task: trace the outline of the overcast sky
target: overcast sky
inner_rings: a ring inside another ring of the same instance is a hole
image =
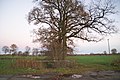
[[[24,51],[25,46],[30,46],[31,48],[35,47],[39,47],[39,44],[32,43],[33,38],[32,35],[31,31],[35,28],[39,27],[31,24],[29,26],[27,19],[26,19],[28,12],[32,9],[34,5],[33,0],[0,0],[0,51],[2,54],[1,48],[6,45],[6,46],[10,46],[11,44],[15,44],[20,48],[18,49]],[[102,41],[97,43],[95,42],[88,42],[80,40],[76,40],[75,43],[75,53],[96,53],[106,51],[108,52],[108,48],[107,39],[111,40],[110,41],[110,45],[111,49],[114,48],[116,48],[119,53],[120,51],[120,35],[119,33],[107,37],[103,40]],[[116,19],[116,25],[120,30],[120,0],[115,0],[116,8],[119,12],[114,18]]]

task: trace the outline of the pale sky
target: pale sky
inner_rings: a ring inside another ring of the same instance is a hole
[[[32,24],[28,24],[28,22],[26,18],[28,13],[33,7],[34,5],[33,0],[0,0],[0,51],[2,54],[1,48],[6,45],[6,46],[10,46],[12,44],[16,44],[19,48],[19,50],[23,50],[24,51],[25,46],[30,46],[31,48],[36,47],[40,47],[39,44],[32,43],[32,39],[33,39],[31,31],[35,28],[39,27],[40,26],[35,26]],[[97,43],[95,42],[88,42],[80,40],[76,40],[75,45],[76,45],[75,49],[75,53],[97,53],[105,51],[109,52],[108,51],[107,39],[111,40],[110,41],[110,48],[116,48],[119,53],[120,51],[120,33],[106,37],[103,41]],[[116,21],[116,26],[120,29],[120,0],[116,0],[116,10],[119,11],[115,17],[114,15],[114,17]]]

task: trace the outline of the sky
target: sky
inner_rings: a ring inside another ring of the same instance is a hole
[[[40,44],[36,43],[32,43],[33,38],[32,35],[33,35],[32,31],[34,28],[38,28],[40,26],[36,26],[32,24],[28,24],[27,18],[28,12],[32,9],[35,4],[34,5],[33,0],[0,0],[0,53],[2,53],[1,47],[2,48],[4,46],[10,46],[12,44],[16,44],[19,48],[18,50],[24,51],[25,50],[25,46],[30,46],[32,48],[36,48],[40,47]],[[107,39],[109,39],[110,44],[110,48],[116,48],[119,53],[120,51],[120,33],[118,33],[113,35],[112,35],[105,38],[100,42],[89,42],[81,40],[75,40],[75,45],[74,52],[77,53],[102,53],[103,51],[107,51],[108,53],[108,48]],[[116,25],[119,30],[120,28],[120,0],[115,0],[116,10],[118,11],[117,15],[113,16],[114,17],[116,21],[115,25]]]

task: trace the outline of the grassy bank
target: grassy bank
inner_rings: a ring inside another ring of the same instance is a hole
[[[75,64],[71,64],[72,66],[73,67],[57,68],[53,69],[49,68],[48,69],[40,66],[43,64],[37,62],[39,62],[39,61],[44,59],[46,57],[38,56],[26,56],[28,57],[24,56],[0,56],[0,74],[39,74],[49,72],[54,72],[67,73],[65,74],[70,73],[82,73],[86,71],[101,70],[120,70],[120,65],[119,58],[120,60],[120,55],[100,55],[102,56],[96,55],[97,56],[92,55],[94,56],[68,56],[66,59],[73,61],[75,61]]]

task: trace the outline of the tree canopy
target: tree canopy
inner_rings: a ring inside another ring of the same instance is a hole
[[[69,47],[69,45],[73,44],[73,42],[72,38],[76,38],[88,41],[100,41],[103,37],[105,35],[118,32],[117,31],[116,28],[113,24],[114,20],[109,19],[109,15],[117,13],[115,11],[115,7],[111,0],[107,0],[103,1],[102,0],[98,0],[98,2],[93,2],[91,5],[87,6],[82,3],[82,1],[78,0],[42,0],[37,0],[34,2],[39,3],[29,12],[28,17],[28,21],[29,23],[33,22],[35,25],[39,25],[40,23],[40,28],[36,31],[35,32],[37,36],[36,42],[37,41],[38,41],[42,42],[45,47],[47,42],[47,47],[50,46],[48,49],[52,49],[49,51],[53,51],[55,52],[51,52],[56,54],[55,50],[52,50],[53,46],[57,48],[56,49],[58,53],[58,54],[62,54],[63,58],[63,60],[67,52],[67,47]],[[59,50],[57,50],[58,46],[59,48]]]

